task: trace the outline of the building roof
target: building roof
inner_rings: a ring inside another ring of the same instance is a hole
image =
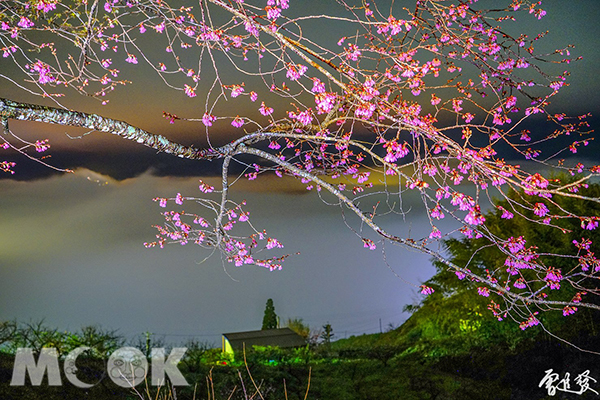
[[[302,337],[289,328],[276,329],[240,332],[226,333],[222,334],[229,342],[231,346],[234,350],[243,349],[244,345],[249,348],[255,345],[260,346],[294,347],[304,346],[306,343]]]

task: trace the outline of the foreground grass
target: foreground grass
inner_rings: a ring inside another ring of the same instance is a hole
[[[252,398],[301,400],[305,398],[310,377],[309,399],[342,400],[376,399],[380,400],[421,399],[597,399],[597,395],[590,391],[580,396],[561,393],[551,398],[538,384],[547,368],[552,368],[559,373],[570,372],[573,378],[588,368],[592,377],[600,378],[600,364],[597,356],[588,355],[566,345],[550,341],[526,342],[512,349],[502,345],[472,346],[466,351],[456,348],[461,340],[422,344],[421,350],[391,349],[376,344],[386,337],[380,335],[373,337],[360,337],[358,341],[374,341],[369,347],[350,347],[341,342],[328,349],[305,352],[306,358],[298,357],[298,353],[269,348],[249,353],[245,364],[240,360],[223,365],[206,363],[199,358],[194,362],[188,359],[179,366],[191,386],[174,389],[137,386],[137,392],[116,386],[105,374],[102,360],[82,359],[80,380],[99,383],[90,389],[76,388],[63,378],[63,387],[49,387],[45,379],[41,387],[9,387],[14,359],[10,354],[0,354],[0,398],[5,399],[200,399],[248,399]],[[440,350],[438,355],[432,350],[436,347],[447,350],[445,354]],[[597,390],[599,386],[592,383],[591,387]]]

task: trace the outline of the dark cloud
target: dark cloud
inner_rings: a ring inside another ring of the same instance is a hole
[[[48,151],[51,157],[43,160],[56,167],[66,169],[86,168],[117,180],[129,179],[147,173],[160,177],[165,176],[182,177],[205,176],[220,176],[222,162],[218,160],[210,161],[184,159],[165,153],[160,153],[146,147],[120,139],[120,148],[113,147],[90,146],[85,138],[70,145],[68,149],[62,150],[60,144]],[[541,150],[540,159],[544,159],[565,149],[575,140],[592,139],[587,146],[580,146],[576,154],[569,151],[562,151],[557,158],[565,158],[567,164],[575,164],[580,159],[594,160],[600,149],[600,142],[593,140],[593,134],[583,135],[575,134],[536,144],[536,141],[548,136],[557,129],[556,125],[540,118],[521,123],[515,133],[528,130],[533,142],[520,141],[522,151],[530,147]],[[13,161],[18,164],[14,175],[6,174],[0,175],[0,179],[11,179],[23,181],[45,178],[63,173],[31,160],[19,154],[11,153],[3,150],[2,160]],[[507,145],[500,142],[495,148],[499,158],[518,163],[523,162],[523,156]],[[230,173],[236,175],[244,172],[247,166],[255,162],[261,163],[261,161],[251,156],[236,157],[239,162],[231,163]],[[590,127],[580,127],[583,131],[587,130],[594,131],[600,128],[600,119],[592,116],[585,119]],[[472,145],[483,146],[488,144],[487,136],[475,134],[471,140]],[[363,131],[358,133],[357,140],[372,141],[374,136]],[[450,135],[460,140],[460,131]],[[377,151],[383,156],[384,150],[380,147]],[[582,122],[575,118],[574,123]],[[264,143],[261,148],[267,149]]]

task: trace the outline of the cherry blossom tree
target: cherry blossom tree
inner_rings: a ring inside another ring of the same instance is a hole
[[[571,116],[551,111],[551,102],[567,82],[566,68],[573,60],[569,47],[546,53],[537,50],[545,35],[518,31],[515,21],[544,18],[541,1],[513,0],[490,10],[475,0],[416,0],[410,9],[403,2],[352,0],[331,0],[331,14],[305,15],[298,0],[206,0],[181,6],[162,0],[9,0],[0,3],[1,79],[39,97],[43,105],[0,99],[0,109],[4,132],[0,147],[46,164],[49,140],[26,141],[9,128],[10,119],[74,126],[114,134],[156,150],[192,160],[214,160],[221,163],[221,183],[216,187],[200,181],[198,193],[155,199],[162,208],[171,203],[175,210],[164,212],[165,222],[148,248],[169,243],[194,244],[218,253],[236,266],[255,265],[277,270],[286,258],[279,241],[251,224],[246,204],[232,201],[229,194],[238,179],[253,180],[268,174],[293,177],[327,201],[339,205],[348,224],[358,237],[357,244],[373,251],[389,243],[424,252],[456,274],[456,279],[477,282],[479,295],[491,298],[490,308],[500,319],[511,316],[525,327],[538,324],[538,312],[556,310],[568,315],[583,307],[600,310],[597,297],[600,266],[589,234],[598,228],[600,216],[562,206],[557,198],[571,198],[598,204],[600,200],[585,193],[589,180],[600,173],[600,165],[569,164],[563,160],[593,139],[585,116]],[[167,104],[163,115],[169,122],[192,121],[209,144],[201,148],[180,144],[122,121],[66,107],[74,96],[88,96],[106,106],[115,91],[128,90],[123,71],[143,67],[151,69],[157,82],[204,107],[196,115],[184,115]],[[483,211],[495,208],[504,220],[521,219],[555,228],[557,236],[565,232],[560,221],[573,220],[582,228],[582,239],[573,243],[572,251],[552,255],[572,261],[568,270],[549,265],[521,235],[499,236],[489,228]],[[498,249],[506,259],[502,268],[488,269],[453,263],[439,247],[439,241],[455,236],[481,239]],[[404,195],[417,192],[432,228],[428,238],[406,238],[384,227],[387,220],[402,223]],[[215,133],[225,128],[238,133],[235,139],[224,145],[214,145]],[[548,124],[544,134],[527,131],[529,121]],[[0,168],[9,174],[19,170],[14,162],[1,161]],[[560,171],[574,178],[565,180],[540,171]],[[232,162],[244,165],[243,174],[232,174]],[[440,229],[443,218],[453,221],[455,229]],[[534,168],[524,168],[509,160],[521,158]],[[199,209],[195,213],[178,211],[183,204]],[[430,295],[434,289],[422,284],[421,293]],[[339,38],[322,35],[328,29]]]

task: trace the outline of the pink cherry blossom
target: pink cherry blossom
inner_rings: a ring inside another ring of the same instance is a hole
[[[521,277],[517,279],[513,285],[516,288],[521,289],[525,289],[526,287],[525,280]]]
[[[272,114],[274,110],[272,109],[274,108],[267,107],[263,101],[259,110],[262,115],[267,116]]]
[[[182,193],[177,193],[177,195],[175,199],[175,203],[179,205],[182,205],[183,203],[184,198],[183,197],[181,194]]]
[[[288,67],[286,75],[290,80],[295,81],[299,79],[302,75],[304,75],[308,68],[306,66],[302,65],[298,65],[298,66],[290,64]]]
[[[39,60],[31,66],[31,70],[39,74],[38,79],[39,84],[45,84],[54,82],[57,79],[50,75],[50,66]]]
[[[237,97],[242,93],[244,92],[244,85],[243,83],[240,85],[233,85],[232,89],[231,90],[231,97],[233,98]]]
[[[355,115],[357,118],[368,119],[372,116],[376,108],[376,105],[372,103],[364,103],[355,109]]]
[[[430,295],[434,293],[435,291],[434,289],[428,286],[424,285],[420,285],[421,290],[421,294],[426,295]]]
[[[370,250],[374,250],[376,249],[376,245],[375,244],[372,240],[364,238],[362,239],[364,246],[362,247],[367,248]]]
[[[334,93],[326,92],[320,92],[315,95],[315,100],[317,109],[319,113],[327,113],[332,110],[335,105],[336,99],[337,101],[337,97]]]
[[[217,120],[217,117],[211,114],[205,113],[203,116],[202,121],[204,125],[208,127],[213,125],[212,124]]]
[[[199,188],[201,192],[205,193],[209,193],[214,191],[214,187],[209,185],[205,183],[201,180],[199,180],[200,183]]]
[[[551,267],[546,271],[546,275],[544,279],[547,284],[549,285],[550,289],[560,289],[560,283],[562,279],[562,275],[560,270]]]
[[[255,24],[249,20],[245,20],[247,21],[244,21],[244,27],[247,32],[256,37],[260,36],[259,35],[259,31]]]
[[[512,219],[515,215],[509,211],[502,207],[498,207],[498,209],[502,211],[502,216],[501,214],[500,218],[507,219]]]
[[[577,311],[577,307],[567,306],[566,305],[563,309],[563,316],[566,316],[574,314]]]
[[[534,214],[540,217],[544,217],[549,211],[546,205],[542,203],[535,203],[533,210],[534,210]]]
[[[312,113],[311,109],[309,109],[304,111],[297,114],[296,114],[292,112],[289,113],[290,118],[295,119],[303,125],[307,126],[310,125],[313,119]]]
[[[17,26],[22,27],[20,28],[28,29],[34,26],[35,24],[28,18],[24,16],[22,16],[17,24]]]
[[[485,221],[485,217],[483,216],[479,210],[479,206],[474,206],[465,217],[465,221],[467,224],[474,225],[479,225],[484,223]]]
[[[280,17],[281,13],[281,9],[278,7],[267,6],[265,9],[267,13],[267,18],[271,20],[275,20]]]
[[[594,230],[599,227],[598,226],[600,218],[594,217],[590,217],[592,218],[583,218],[581,221],[581,226],[583,229],[590,230]]]
[[[44,152],[50,148],[50,146],[47,139],[43,140],[36,140],[36,143],[35,141],[34,146],[37,152]]]
[[[194,97],[196,96],[195,89],[192,87],[186,84],[184,86],[184,91],[186,95],[190,97]]]
[[[15,162],[1,161],[0,164],[0,170],[12,174],[16,173],[11,169],[17,164]]]
[[[49,12],[57,8],[56,7],[57,0],[39,0],[39,1],[36,6],[37,9],[45,13]]]
[[[277,239],[268,237],[266,247],[268,249],[279,248],[283,248],[283,246]]]
[[[520,329],[523,330],[528,329],[526,328],[531,327],[539,324],[539,320],[534,316],[538,313],[536,312],[532,315],[530,315],[530,316],[527,320],[520,323]]]
[[[359,57],[363,54],[362,53],[356,45],[352,44],[350,44],[346,50],[346,59],[353,61],[358,61]]]
[[[436,205],[431,211],[430,213],[431,217],[440,220],[438,219],[443,219],[445,216],[441,209],[442,208],[438,205]]]
[[[239,117],[239,114],[237,117],[232,120],[231,125],[237,128],[238,128],[244,125],[244,119]]]
[[[325,84],[317,78],[312,78],[313,82],[313,87],[311,91],[316,94],[317,93],[324,93],[325,91]]]
[[[432,232],[430,233],[429,238],[434,239],[440,239],[442,236],[441,232],[437,227],[433,226],[432,228]]]
[[[134,64],[136,64],[138,63],[137,58],[135,55],[131,54],[128,53],[128,57],[126,58],[126,62]]]
[[[153,29],[158,33],[163,33],[165,28],[165,24],[166,23],[162,22],[159,24],[154,26]]]

